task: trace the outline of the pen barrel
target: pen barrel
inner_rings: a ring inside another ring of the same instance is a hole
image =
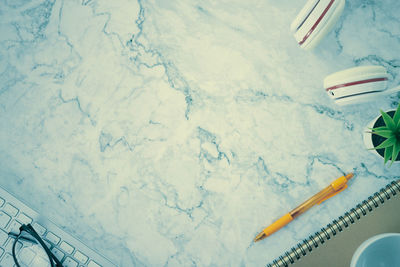
[[[290,212],[291,216],[295,218],[302,214],[316,204],[318,204],[327,199],[333,196],[338,193],[345,188],[346,188],[347,184],[346,184],[348,180],[349,180],[354,176],[353,173],[350,173],[345,176],[340,177],[334,181],[328,186],[313,196],[308,199],[300,205]]]
[[[290,213],[293,218],[295,218],[302,214],[316,204],[320,202],[328,196],[335,192],[335,190],[330,184],[329,186],[325,188],[313,196],[308,199],[300,205],[291,211]]]
[[[272,234],[280,229],[289,223],[293,220],[293,218],[290,213],[287,213],[279,219],[274,222],[262,231],[268,236]]]

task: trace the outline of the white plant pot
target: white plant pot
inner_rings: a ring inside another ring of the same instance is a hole
[[[383,160],[383,156],[376,151],[375,149],[371,149],[372,148],[374,148],[374,145],[372,140],[371,128],[374,128],[374,126],[377,121],[381,116],[382,115],[379,115],[371,121],[366,127],[364,131],[363,138],[364,143],[367,149],[370,149],[369,151],[374,154],[382,158]],[[400,161],[399,162],[398,160],[393,163],[399,163]],[[385,113],[387,113],[391,111],[395,111],[396,110],[391,110],[387,112]]]
[[[364,131],[363,138],[364,143],[366,148],[369,149],[374,148],[374,146],[372,140],[371,128],[373,128],[376,122],[381,116],[382,115],[379,115],[370,122],[366,127]],[[368,150],[372,153],[379,156],[379,157],[383,157],[374,149],[372,150]]]

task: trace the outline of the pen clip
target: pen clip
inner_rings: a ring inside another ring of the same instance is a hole
[[[337,191],[336,191],[330,195],[329,195],[323,199],[319,202],[318,201],[318,205],[330,198],[336,195],[346,189],[348,186],[349,185],[345,184]]]

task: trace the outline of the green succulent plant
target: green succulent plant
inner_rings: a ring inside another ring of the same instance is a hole
[[[380,110],[380,112],[386,126],[377,127],[375,128],[371,128],[371,133],[380,136],[384,138],[385,140],[377,146],[371,149],[384,149],[384,165],[391,159],[391,165],[397,158],[400,152],[400,103],[392,117],[384,111]]]

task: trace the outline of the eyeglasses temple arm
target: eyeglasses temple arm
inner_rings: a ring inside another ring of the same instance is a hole
[[[33,239],[26,237],[20,236],[19,239],[20,239],[31,242],[31,243],[36,244],[37,244],[37,241]],[[19,235],[11,232],[9,233],[8,234],[8,235],[14,238],[15,238]]]

